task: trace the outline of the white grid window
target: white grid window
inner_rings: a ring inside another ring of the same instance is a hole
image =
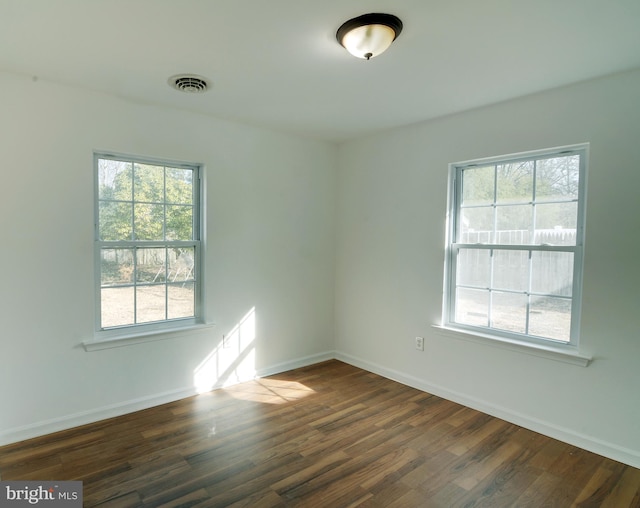
[[[97,154],[95,158],[96,186],[96,245],[97,331],[111,331],[157,329],[195,324],[200,308],[200,233],[199,166],[189,165]]]
[[[587,146],[572,147],[450,165],[450,186],[444,310],[443,322],[447,327],[520,341],[577,346],[578,334],[584,236],[584,201]]]

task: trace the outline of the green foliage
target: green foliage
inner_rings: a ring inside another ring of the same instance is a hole
[[[105,159],[99,159],[99,226],[101,239],[107,241],[130,240],[191,240],[193,236],[193,170],[158,166]]]
[[[474,166],[463,169],[462,180],[463,230],[486,231],[529,230],[552,229],[558,226],[565,229],[576,228],[579,169],[579,155],[569,155],[543,159],[520,161],[516,162],[478,167]]]

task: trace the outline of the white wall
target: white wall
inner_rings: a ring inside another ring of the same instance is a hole
[[[640,171],[640,72],[636,71],[556,90],[428,122],[397,129],[341,145],[339,156],[339,172],[336,287],[336,349],[342,359],[388,376],[640,467],[640,334],[638,330],[640,235],[639,213]],[[444,239],[448,163],[583,142],[591,142],[588,180],[586,245],[581,345],[595,360],[586,368],[442,335],[431,327],[441,321]],[[425,352],[416,352],[413,341],[416,336],[425,336]]]
[[[217,350],[222,334],[228,334],[247,312],[255,308],[255,342],[250,357],[257,372],[277,371],[328,357],[333,346],[334,219],[337,151],[335,146],[143,104],[12,75],[0,74],[0,442],[9,442],[194,393],[194,371],[205,359],[210,384],[234,381],[238,376],[220,378],[234,349]],[[206,176],[206,318],[217,326],[177,338],[88,353],[79,344],[93,337],[94,318],[93,245],[93,150],[110,150],[121,153],[204,163]]]

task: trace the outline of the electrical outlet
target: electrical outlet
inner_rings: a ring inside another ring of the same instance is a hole
[[[416,337],[415,340],[415,347],[417,350],[424,351],[424,338],[422,337]]]

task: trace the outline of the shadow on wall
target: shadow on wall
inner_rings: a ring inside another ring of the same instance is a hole
[[[218,388],[253,379],[256,375],[255,362],[255,307],[252,307],[245,315],[227,334],[223,335],[223,340],[194,370],[194,386],[198,394]]]

